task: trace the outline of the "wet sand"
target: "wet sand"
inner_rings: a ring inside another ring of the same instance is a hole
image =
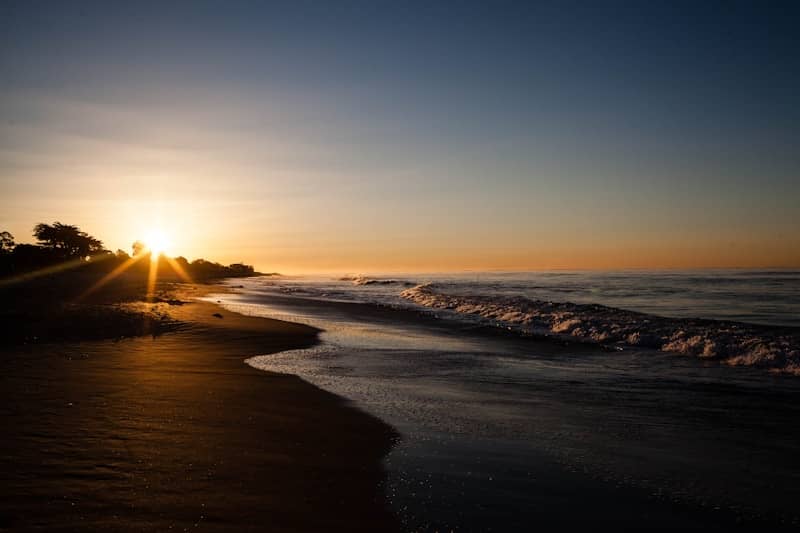
[[[0,531],[168,531],[369,531],[397,529],[381,490],[385,475],[380,463],[397,436],[388,425],[296,377],[258,371],[242,363],[246,357],[314,345],[318,332],[313,328],[274,320],[241,316],[204,301],[171,308],[173,317],[187,325],[163,336],[107,341],[13,346],[0,348]]]

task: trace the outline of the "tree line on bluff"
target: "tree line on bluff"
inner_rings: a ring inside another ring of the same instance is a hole
[[[16,244],[12,234],[6,231],[0,232],[0,277],[24,275],[31,272],[70,264],[70,270],[78,268],[82,271],[96,271],[101,272],[113,269],[131,260],[132,256],[123,250],[112,252],[106,249],[100,240],[79,229],[77,226],[56,222],[52,224],[39,223],[34,227],[33,234],[38,244]],[[227,266],[200,258],[190,262],[185,258],[180,256],[169,260],[175,264],[193,279],[203,279],[250,276],[256,274],[253,267],[239,262]],[[140,241],[136,241],[132,247],[133,259],[152,259],[146,245]],[[133,272],[148,270],[152,261],[137,261],[131,268]],[[161,266],[163,255],[156,258],[156,264]]]

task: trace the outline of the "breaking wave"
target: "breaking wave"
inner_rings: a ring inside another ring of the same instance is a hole
[[[408,281],[403,280],[376,278],[371,278],[364,276],[344,276],[338,279],[341,281],[348,281],[357,286],[372,285],[394,285],[413,286],[414,284]]]
[[[402,291],[401,296],[407,300],[426,307],[446,310],[520,328],[531,333],[554,334],[615,346],[636,346],[723,361],[728,364],[764,367],[777,372],[784,372],[800,375],[800,332],[797,328],[761,326],[736,322],[685,318],[668,318],[594,304],[581,304],[535,300],[522,297],[471,296],[449,295],[437,290],[436,284],[426,283]]]

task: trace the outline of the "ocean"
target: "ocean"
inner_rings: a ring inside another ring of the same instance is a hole
[[[258,284],[285,293],[332,300],[363,302],[400,306],[409,305],[401,296],[402,289],[427,284],[435,284],[443,294],[497,298],[522,297],[530,299],[581,304],[596,304],[666,317],[727,320],[769,325],[800,326],[800,270],[732,270],[660,271],[633,270],[629,271],[474,272],[450,274],[397,274],[377,276],[360,275],[260,278]]]
[[[647,526],[652,529],[754,527],[784,528],[800,524],[796,503],[800,493],[800,424],[800,376],[796,375],[800,321],[800,272],[786,270],[734,271],[586,272],[415,274],[248,278],[228,281],[235,291],[210,297],[233,311],[308,324],[322,329],[320,344],[310,349],[253,357],[246,362],[255,368],[298,375],[396,426],[402,437],[386,460],[386,495],[407,530],[518,530],[538,527],[583,528],[602,523],[623,528]]]

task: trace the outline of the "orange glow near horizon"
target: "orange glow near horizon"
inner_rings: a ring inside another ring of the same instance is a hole
[[[485,218],[478,220],[462,217],[455,221],[459,229],[427,223],[421,213],[417,217],[407,214],[369,220],[357,208],[345,214],[339,207],[294,211],[277,202],[268,213],[242,205],[214,205],[191,198],[157,201],[126,201],[122,206],[102,204],[81,214],[58,216],[103,241],[108,249],[130,250],[130,244],[138,237],[155,260],[162,253],[166,263],[184,280],[189,280],[180,264],[169,257],[184,256],[190,261],[201,258],[225,264],[242,262],[253,265],[257,271],[289,274],[433,272],[583,270],[740,268],[797,268],[800,264],[800,234],[781,230],[767,235],[757,227],[744,232],[736,228],[654,226],[643,236],[639,227],[598,218],[590,228],[575,218],[562,218],[552,225],[516,224],[507,230],[503,220]],[[9,228],[15,236],[24,235],[42,216]]]
[[[644,244],[635,242],[620,244],[609,242],[582,243],[578,242],[556,246],[544,242],[539,250],[487,244],[484,249],[469,248],[420,246],[419,249],[383,246],[378,250],[339,247],[336,251],[306,250],[288,246],[284,249],[273,249],[246,258],[261,272],[278,272],[284,274],[371,273],[424,273],[478,271],[625,270],[679,270],[727,268],[797,268],[800,264],[800,240],[793,243],[778,241],[705,244],[701,242]]]
[[[221,169],[194,161],[164,166],[164,173],[154,174],[152,167],[120,176],[111,187],[101,179],[113,161],[104,160],[104,153],[86,152],[86,157],[103,164],[96,174],[72,176],[76,186],[43,198],[22,191],[11,191],[0,229],[10,231],[19,243],[27,242],[36,223],[60,220],[74,225],[103,241],[107,249],[130,252],[133,241],[140,238],[155,255],[184,256],[190,261],[201,258],[225,264],[244,262],[259,271],[292,274],[334,272],[435,272],[477,270],[772,268],[800,267],[800,236],[794,211],[778,206],[768,210],[737,212],[731,207],[686,207],[679,216],[647,204],[632,205],[610,198],[608,206],[582,193],[571,197],[566,212],[548,190],[531,192],[523,188],[516,195],[502,189],[464,190],[458,201],[445,198],[441,202],[395,188],[377,198],[361,199],[349,187],[338,188],[322,174],[302,173],[296,178],[303,187],[242,174],[232,181],[236,186],[221,188],[219,177]],[[275,167],[269,174],[295,176],[286,168]]]

